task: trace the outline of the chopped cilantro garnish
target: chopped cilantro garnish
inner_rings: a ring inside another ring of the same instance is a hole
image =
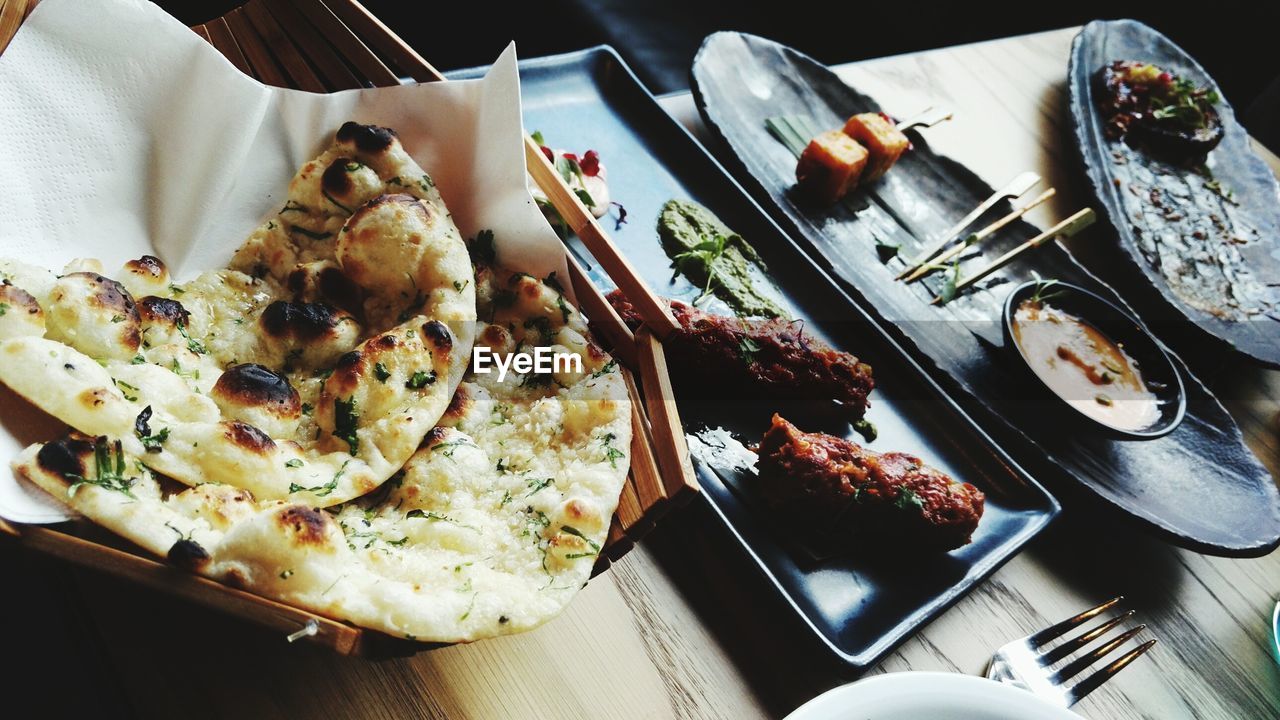
[[[608,374],[614,371],[617,365],[616,360],[611,359],[601,368],[591,374],[591,378],[598,378],[606,374]]]
[[[179,321],[177,327],[180,333],[187,342],[188,349],[193,353],[198,355],[207,353],[205,346],[199,341],[191,337],[188,332],[185,322]]]
[[[162,451],[163,447],[163,443],[167,441],[171,430],[167,427],[160,429],[157,433],[141,439],[143,445],[146,451],[150,453],[157,453]]]
[[[139,388],[120,380],[113,379],[113,384],[118,388],[125,399],[131,402],[136,402],[138,399]]]
[[[415,371],[404,385],[410,389],[421,389],[427,385],[432,384],[436,381],[436,373],[433,371]]]
[[[305,492],[309,492],[318,497],[323,497],[332,493],[337,487],[339,480],[345,473],[346,468],[351,460],[346,460],[330,481],[324,485],[309,487],[304,487],[295,483],[291,483],[289,487],[289,493]]]
[[[557,295],[557,303],[562,315],[562,321],[567,323],[570,317],[571,313],[570,307],[568,305],[563,294]]]
[[[579,530],[571,526],[565,525],[560,526],[561,531],[577,537],[587,542],[594,552],[589,553],[577,553],[565,556],[571,560],[573,558],[589,556],[598,554],[601,548],[597,543],[589,539]]]
[[[97,438],[94,447],[95,472],[93,477],[89,478],[76,474],[68,474],[64,476],[73,483],[68,487],[68,496],[73,497],[80,488],[86,485],[91,485],[121,493],[131,498],[137,498],[129,491],[137,479],[125,476],[125,460],[121,441],[117,440],[110,446],[105,436]]]
[[[625,457],[625,453],[611,445],[617,438],[616,434],[609,432],[600,438],[600,444],[605,447],[606,451],[605,459],[609,461],[612,467],[616,469],[617,465],[617,460]]]
[[[349,447],[349,453],[353,455],[358,452],[359,440],[357,433],[358,416],[355,399],[352,395],[345,401],[337,397],[334,402],[334,435],[347,443]]]
[[[134,428],[135,435],[141,442],[147,453],[158,453],[162,451],[164,442],[169,438],[169,428],[164,428],[153,434],[149,426],[149,421],[152,416],[152,408],[148,404],[135,419]]]
[[[526,481],[526,484],[530,489],[526,496],[528,498],[555,483],[554,478],[547,478],[545,479],[530,479]]]
[[[443,455],[452,459],[454,451],[459,447],[464,446],[470,446],[474,447],[474,443],[466,438],[460,438],[458,439],[439,443],[431,447],[431,451],[443,451]]]

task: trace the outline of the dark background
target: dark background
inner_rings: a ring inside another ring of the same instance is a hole
[[[1097,18],[1135,17],[1160,30],[1197,58],[1212,74],[1251,132],[1274,149],[1280,149],[1280,2],[1151,3],[1077,2],[930,3],[926,2],[838,3],[803,0],[757,3],[674,0],[545,0],[515,4],[470,1],[443,5],[405,0],[363,0],[363,4],[442,71],[489,63],[511,39],[517,42],[522,58],[557,53],[610,43],[656,95],[687,89],[689,65],[703,37],[717,30],[743,30],[787,43],[827,63],[839,63],[1078,25]],[[202,23],[240,4],[237,0],[155,0],[187,24]]]

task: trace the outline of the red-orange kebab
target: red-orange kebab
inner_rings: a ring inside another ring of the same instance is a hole
[[[817,338],[806,336],[803,321],[744,319],[706,313],[680,301],[669,300],[671,310],[681,328],[663,344],[675,373],[700,382],[691,385],[690,390],[704,389],[722,399],[726,386],[746,388],[755,393],[801,401],[839,401],[854,419],[862,418],[868,405],[867,397],[874,387],[871,367],[850,354],[836,350]],[[607,298],[625,322],[634,329],[641,324],[640,317],[620,291],[614,290]]]
[[[808,527],[845,530],[855,537],[869,537],[918,550],[946,551],[968,544],[985,508],[983,493],[970,484],[955,481],[947,475],[924,464],[919,458],[902,452],[876,453],[846,439],[821,433],[805,433],[776,414],[760,445],[758,467],[764,497],[791,520],[804,523]]]

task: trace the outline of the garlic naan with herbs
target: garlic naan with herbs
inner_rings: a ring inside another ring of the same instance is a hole
[[[309,496],[284,501],[261,498],[233,483],[214,482],[187,488],[159,477],[144,445],[76,434],[27,449],[15,464],[17,471],[94,521],[181,567],[313,611],[412,640],[444,642],[465,641],[530,629],[558,614],[589,577],[605,539],[629,465],[631,409],[623,377],[615,362],[592,342],[583,319],[565,298],[555,278],[539,279],[482,265],[476,270],[476,343],[501,356],[538,347],[579,356],[582,366],[545,374],[468,374],[437,425],[399,473],[371,495],[324,510],[312,508]],[[386,384],[404,384],[408,365],[386,366]],[[373,362],[374,382],[384,375]]]
[[[338,130],[330,147],[300,169],[290,183],[286,205],[250,236],[227,267],[176,285],[162,262],[149,256],[130,262],[112,279],[96,261],[75,261],[60,275],[13,260],[0,261],[0,381],[37,406],[88,436],[105,436],[154,471],[192,486],[213,483],[249,491],[259,501],[286,499],[324,508],[373,491],[402,467],[444,413],[469,363],[477,316],[474,273],[465,244],[431,178],[403,149],[393,130],[348,122]]]

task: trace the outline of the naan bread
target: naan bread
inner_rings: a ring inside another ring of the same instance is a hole
[[[181,567],[266,596],[393,635],[423,641],[465,641],[531,629],[557,614],[587,580],[602,545],[629,467],[630,404],[616,363],[592,343],[583,319],[565,299],[556,282],[480,266],[476,278],[479,314],[477,344],[502,355],[539,346],[580,355],[582,368],[546,374],[468,374],[441,421],[399,473],[373,495],[322,511],[303,503],[261,499],[243,488],[216,482],[186,489],[151,472],[153,455],[139,453],[109,439],[77,435],[27,449],[15,464],[16,470],[96,522]]]
[[[468,365],[476,321],[474,274],[465,245],[432,181],[388,129],[347,123],[338,131],[330,148],[300,169],[291,182],[286,205],[252,234],[226,269],[206,272],[184,285],[174,284],[160,260],[148,256],[128,263],[114,279],[105,277],[97,261],[77,261],[60,275],[15,261],[0,261],[0,382],[84,434],[109,436],[156,471],[188,485],[219,483],[249,490],[259,500],[292,499],[323,508],[372,491],[402,467],[443,414]]]

